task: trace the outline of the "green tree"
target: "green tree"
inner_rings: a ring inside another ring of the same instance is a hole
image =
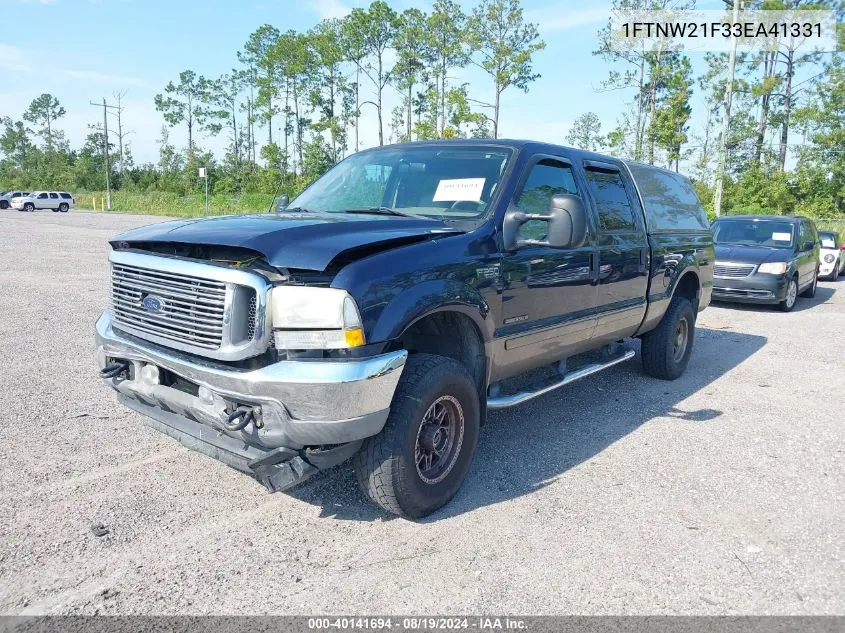
[[[36,126],[34,133],[43,139],[48,152],[52,152],[60,132],[54,129],[55,122],[66,114],[65,108],[61,106],[57,98],[48,93],[43,93],[31,102],[23,115],[24,120]]]
[[[803,182],[812,193],[807,198],[816,197],[825,198],[828,203],[827,207],[831,213],[845,214],[845,135],[845,62],[841,56],[835,56],[828,68],[824,80],[815,88],[806,104],[795,112],[795,120],[803,131],[807,143],[798,152],[798,170]]]
[[[605,139],[601,134],[601,122],[598,116],[592,112],[587,112],[575,119],[566,137],[566,142],[570,145],[574,147],[590,151],[598,151],[605,145]]]
[[[237,55],[239,61],[247,66],[250,91],[250,100],[258,112],[253,117],[267,125],[268,143],[273,143],[273,117],[280,112],[275,102],[278,95],[278,69],[275,57],[271,53],[273,48],[279,40],[280,34],[279,30],[268,24],[264,24],[250,35],[242,50]],[[255,132],[251,130],[251,136],[254,140]],[[253,94],[253,90],[257,90],[257,95]]]
[[[205,121],[201,103],[204,90],[208,82],[201,76],[197,76],[193,70],[185,70],[179,74],[178,84],[170,82],[165,86],[164,93],[157,94],[154,99],[156,110],[162,113],[166,123],[171,127],[184,123],[187,129],[189,153],[194,150],[194,134],[195,128],[201,128]]]
[[[435,123],[436,130],[442,135],[446,125],[446,105],[449,75],[454,69],[466,66],[469,62],[468,48],[469,44],[468,19],[458,3],[453,0],[435,0],[426,22],[428,36],[421,42],[428,50],[426,57],[432,67],[435,81],[432,96],[434,100],[433,110],[439,117],[439,125]]]
[[[540,40],[536,25],[524,21],[522,8],[518,0],[483,0],[474,8],[469,22],[469,36],[472,47],[478,58],[475,63],[492,77],[494,85],[494,102],[488,105],[492,107],[493,138],[498,138],[501,95],[506,89],[512,86],[527,92],[529,84],[539,78],[539,74],[533,72],[532,61],[533,54],[545,47],[544,41]]]
[[[330,137],[332,160],[336,163],[343,155],[347,147],[347,137],[346,130],[351,108],[352,94],[342,68],[344,59],[341,38],[342,23],[338,20],[325,20],[309,32],[309,45],[313,62],[310,74],[310,103],[316,110],[318,118],[312,126],[318,132],[327,131]]]
[[[411,8],[404,11],[400,16],[394,46],[397,57],[396,63],[391,71],[391,75],[396,87],[403,95],[405,115],[405,139],[411,140],[413,124],[413,105],[414,88],[422,79],[425,73],[426,56],[430,50],[427,44],[427,18],[419,9]]]
[[[0,137],[0,151],[16,170],[21,170],[25,169],[28,159],[35,153],[36,148],[30,140],[25,126],[22,121],[14,121],[8,117],[0,118],[0,123],[3,127],[3,133]]]
[[[350,13],[347,29],[358,28],[361,38],[362,49],[366,55],[362,68],[363,72],[370,80],[375,88],[376,96],[376,102],[369,102],[377,109],[378,123],[379,145],[384,145],[383,100],[384,90],[390,80],[390,73],[386,65],[386,52],[393,45],[399,26],[399,18],[395,11],[383,0],[374,0],[367,10]]]

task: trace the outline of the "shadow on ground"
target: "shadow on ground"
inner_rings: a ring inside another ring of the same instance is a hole
[[[693,411],[683,410],[679,404],[743,362],[766,344],[766,337],[699,327],[696,331],[695,349],[686,373],[676,381],[669,382],[647,377],[642,373],[639,357],[512,409],[491,412],[487,425],[483,428],[473,465],[461,489],[451,503],[422,521],[433,522],[532,493],[566,474],[568,470],[589,459],[650,420],[659,417],[673,418],[680,424],[704,424],[723,415],[716,402],[710,407]],[[346,464],[327,472],[321,473],[287,494],[321,507],[321,516],[363,521],[394,518],[370,502],[359,490],[350,466]],[[627,344],[639,348],[638,340]]]

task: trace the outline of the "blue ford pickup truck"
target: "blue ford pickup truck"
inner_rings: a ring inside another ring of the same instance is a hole
[[[689,181],[675,172],[564,147],[527,141],[455,140],[382,147],[350,155],[290,203],[282,199],[271,214],[171,221],[128,231],[111,241],[111,304],[97,322],[95,334],[100,375],[125,405],[143,414],[152,427],[261,481],[270,491],[285,490],[318,471],[352,458],[359,482],[371,499],[388,511],[410,518],[423,517],[449,502],[467,474],[488,411],[515,405],[635,356],[623,339],[639,337],[644,372],[669,381],[683,374],[692,352],[697,313],[710,303],[715,247],[706,216]],[[508,390],[508,379],[544,365],[556,366],[555,378],[528,390]],[[579,362],[594,349],[597,360]]]

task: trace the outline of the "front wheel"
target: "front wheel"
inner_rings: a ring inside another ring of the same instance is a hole
[[[695,325],[695,313],[691,301],[685,297],[676,296],[672,299],[666,312],[657,327],[641,337],[641,354],[644,371],[649,375],[665,380],[673,380],[681,376],[686,368],[693,348]]]
[[[0,209],[4,210],[9,208],[9,202],[6,200],[0,200]]]
[[[27,212],[32,212],[36,209],[35,208],[33,203],[25,203],[23,207],[23,210]]]
[[[785,312],[791,311],[794,307],[796,303],[798,294],[798,290],[797,277],[792,277],[787,284],[786,294],[784,300],[779,305],[780,309]]]
[[[478,390],[464,366],[450,358],[427,354],[414,354],[408,358],[392,401],[390,414],[383,429],[377,436],[367,439],[354,460],[357,479],[363,491],[377,504],[389,512],[408,518],[421,518],[447,504],[457,492],[468,471],[477,445],[480,422],[480,406]]]

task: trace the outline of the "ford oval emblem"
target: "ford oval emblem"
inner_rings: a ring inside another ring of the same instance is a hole
[[[148,295],[143,298],[142,304],[145,310],[149,312],[156,313],[161,312],[164,306],[164,300],[154,295]]]

